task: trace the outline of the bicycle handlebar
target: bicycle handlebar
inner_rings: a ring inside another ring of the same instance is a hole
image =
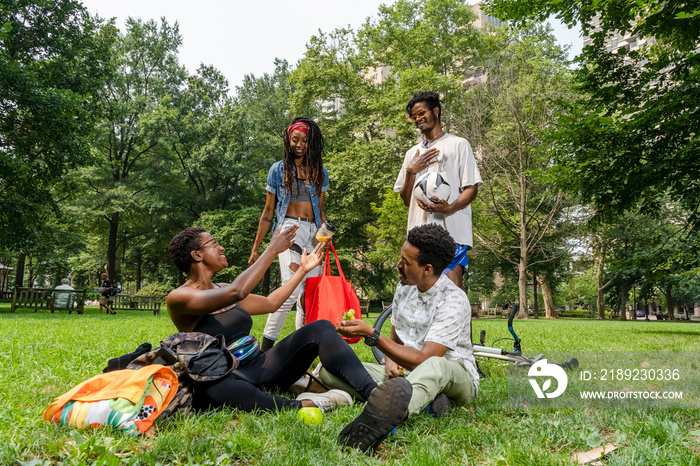
[[[514,340],[513,351],[517,353],[522,353],[521,346],[521,341],[514,331],[513,326],[513,320],[519,309],[519,304],[513,304],[508,320],[508,329],[513,336]]]

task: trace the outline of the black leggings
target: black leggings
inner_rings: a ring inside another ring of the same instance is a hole
[[[211,382],[197,382],[194,387],[193,406],[198,410],[227,406],[247,411],[259,410],[272,411],[283,409],[301,409],[301,402],[270,394],[263,390],[287,389],[305,373],[317,356],[326,370],[348,384],[366,400],[377,385],[367,372],[352,349],[335,330],[333,324],[325,320],[319,320],[304,326],[279,342],[272,348],[221,379]]]

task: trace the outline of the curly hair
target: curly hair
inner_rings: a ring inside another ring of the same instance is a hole
[[[438,93],[431,91],[421,91],[416,93],[415,93],[409,101],[406,108],[407,115],[411,116],[412,109],[414,105],[420,102],[425,102],[429,110],[433,110],[435,108],[439,108],[438,119],[440,121],[442,113],[441,106],[440,96]]]
[[[316,185],[316,195],[320,195],[325,178],[323,167],[324,140],[319,127],[316,122],[306,117],[297,117],[292,120],[290,126],[300,122],[308,125],[309,129],[307,137],[307,153],[305,158],[309,174],[309,180]],[[284,179],[283,184],[286,189],[293,193],[293,178],[294,156],[290,146],[288,130],[286,128],[283,135],[284,151],[283,157],[284,171]]]
[[[192,261],[191,252],[199,248],[202,243],[201,236],[206,230],[200,227],[188,227],[173,237],[168,246],[168,252],[171,258],[178,269],[186,274],[189,273]]]
[[[429,264],[433,265],[433,273],[437,276],[453,261],[455,253],[455,244],[453,239],[446,229],[436,224],[427,224],[412,228],[408,233],[407,242],[418,249],[418,265],[423,266]]]

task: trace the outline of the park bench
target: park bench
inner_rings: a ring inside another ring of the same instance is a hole
[[[48,309],[53,313],[57,310],[67,310],[70,315],[74,310],[79,314],[83,314],[85,297],[86,290],[58,290],[51,288],[38,288],[16,287],[13,293],[11,311],[13,313],[18,309],[34,309],[34,313],[41,309]],[[71,294],[68,299],[57,300],[58,294]]]
[[[480,316],[481,309],[481,305],[478,303],[472,303],[471,306],[471,314],[472,318],[479,318]]]
[[[369,312],[370,300],[365,298],[359,300],[360,302],[360,315],[361,315],[365,314],[368,318],[369,316]]]
[[[157,296],[135,296],[119,294],[111,298],[112,302],[111,308],[114,310],[134,310],[153,311],[154,315],[159,314],[162,302],[162,298]]]

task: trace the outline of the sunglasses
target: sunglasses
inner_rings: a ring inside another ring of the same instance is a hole
[[[421,119],[425,117],[429,112],[430,114],[430,110],[422,110],[407,117],[410,121],[415,122],[419,119]]]
[[[217,248],[221,247],[220,246],[216,239],[212,238],[201,245],[195,250],[200,250],[204,249],[206,245],[213,242],[213,246]]]

